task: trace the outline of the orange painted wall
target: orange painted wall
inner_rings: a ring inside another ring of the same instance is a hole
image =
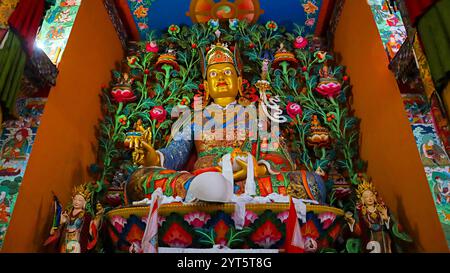
[[[110,72],[115,66],[115,62],[120,61],[123,55],[121,44],[101,0],[84,0],[81,6],[70,38],[60,66],[60,73],[57,80],[57,86],[52,89],[37,134],[30,159],[18,197],[10,225],[5,238],[5,242],[2,252],[32,252],[43,251],[42,244],[48,233],[52,218],[52,191],[58,196],[64,205],[69,201],[73,186],[88,180],[87,171],[87,166],[95,161],[97,141],[95,134],[95,128],[101,115],[100,110],[100,88],[102,84],[108,84],[111,78]]]
[[[400,94],[394,76],[388,69],[388,60],[369,6],[366,1],[356,0],[347,0],[337,29],[335,41],[335,51],[341,55],[341,63],[346,66],[353,87],[355,114],[362,119],[361,130],[362,134],[361,157],[369,162],[368,172],[382,197],[415,241],[415,247],[411,251],[428,252],[447,252],[448,248],[437,216],[432,197],[411,129],[404,110]]]

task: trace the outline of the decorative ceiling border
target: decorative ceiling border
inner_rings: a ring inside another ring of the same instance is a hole
[[[345,0],[338,0],[340,1],[336,1],[330,21],[327,33],[327,36],[328,48],[331,49],[334,47],[334,40],[336,31],[340,18],[342,14],[343,8],[346,2]]]
[[[137,28],[140,34],[141,38],[141,39],[145,40],[150,32],[149,19],[148,12],[150,8],[152,5],[156,0],[143,0],[139,1],[131,0],[127,0],[128,4],[128,6],[131,12]]]
[[[116,6],[114,2],[114,0],[104,0],[103,2],[115,29],[118,35],[121,42],[123,48],[126,50],[128,42],[128,35],[123,23],[120,17]]]

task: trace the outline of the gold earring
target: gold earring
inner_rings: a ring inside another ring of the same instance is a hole
[[[209,100],[209,93],[206,89],[205,91],[205,101],[208,102]]]

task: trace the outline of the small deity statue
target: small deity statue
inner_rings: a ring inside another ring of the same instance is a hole
[[[91,192],[84,183],[84,185],[76,186],[73,192],[72,203],[70,208],[61,212],[61,206],[57,201],[54,220],[52,228],[50,232],[50,236],[44,244],[44,246],[49,245],[58,244],[60,253],[84,253],[92,250],[95,246],[97,241],[99,229],[104,210],[100,203],[97,203],[95,216],[90,214],[86,209],[86,205],[91,199]]]
[[[123,73],[121,78],[119,82],[120,85],[130,85],[132,80],[131,78],[130,78],[128,73]]]
[[[245,116],[245,108],[238,103],[243,95],[242,84],[242,74],[234,54],[229,48],[220,44],[211,47],[205,56],[202,69],[204,80],[205,102],[214,101],[201,110],[195,109],[191,115],[188,133],[175,123],[172,131],[174,136],[165,148],[155,150],[148,141],[142,140],[141,143],[145,150],[145,156],[140,167],[131,176],[126,186],[126,199],[128,203],[149,198],[155,189],[161,188],[166,196],[178,196],[187,201],[199,200],[213,202],[230,202],[233,193],[238,195],[246,193],[253,196],[266,196],[270,194],[291,195],[296,198],[314,200],[324,203],[326,198],[324,183],[321,177],[315,173],[297,170],[283,142],[282,137],[278,138],[276,145],[270,145],[275,149],[265,149],[265,141],[275,139],[270,136],[250,138],[248,126],[243,131],[239,126],[239,118],[250,124],[250,118]],[[211,122],[215,124],[214,132],[205,133],[206,125]],[[232,109],[237,109],[233,115],[229,115]],[[225,118],[219,120],[215,117],[221,115]]]
[[[262,80],[266,80],[268,77],[268,73],[269,69],[270,61],[269,59],[263,59],[262,69],[261,78]]]
[[[269,50],[266,50],[261,57],[262,62],[262,66],[261,71],[262,71],[261,76],[261,80],[267,80],[270,67],[270,63],[272,62],[274,58],[272,54],[271,54]]]
[[[348,212],[344,215],[351,232],[362,238],[362,243],[363,251],[369,251],[372,253],[392,253],[391,246],[391,230],[393,226],[390,215],[386,206],[380,201],[378,199],[377,193],[372,183],[364,180],[358,185],[357,194],[359,201],[357,208],[359,221],[357,222],[353,217],[353,213]]]
[[[283,43],[280,43],[280,45],[278,49],[277,48],[277,53],[287,53],[287,49],[285,47]]]
[[[319,74],[321,78],[329,78],[330,74],[329,73],[329,69],[327,65],[326,64],[320,69]]]

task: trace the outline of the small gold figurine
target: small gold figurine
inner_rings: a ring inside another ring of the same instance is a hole
[[[145,151],[144,145],[150,145],[152,138],[152,133],[150,127],[146,129],[143,127],[143,123],[140,118],[134,125],[134,131],[128,132],[125,140],[125,144],[128,148],[133,149],[132,157],[133,159],[133,163],[137,165],[143,165],[145,157]]]

